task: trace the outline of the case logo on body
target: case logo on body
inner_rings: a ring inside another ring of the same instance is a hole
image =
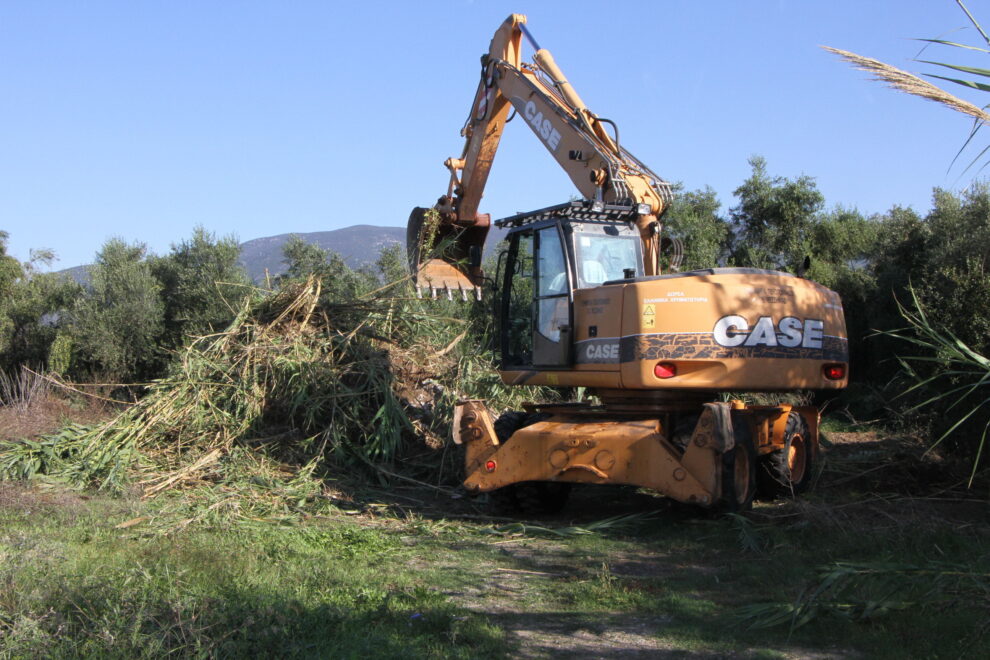
[[[744,317],[737,315],[728,315],[719,319],[713,329],[714,340],[723,347],[754,346],[768,346],[797,347],[821,349],[823,345],[824,329],[824,321],[817,319],[808,319],[802,320],[795,317],[784,317],[776,325],[771,317],[767,316],[760,317],[752,329]]]
[[[554,152],[558,147],[561,135],[553,126],[550,120],[545,118],[542,113],[538,111],[534,102],[531,100],[525,104],[523,115],[533,129],[550,148]]]
[[[599,361],[619,361],[619,343],[599,344],[588,344],[585,350],[585,356],[588,362]]]

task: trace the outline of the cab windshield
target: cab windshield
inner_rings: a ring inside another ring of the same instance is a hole
[[[600,233],[574,233],[576,267],[579,288],[598,286],[606,281],[623,279],[625,269],[632,269],[637,277],[643,275],[642,261],[639,256],[640,240],[638,236],[613,236]]]

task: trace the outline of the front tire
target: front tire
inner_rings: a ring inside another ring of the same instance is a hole
[[[489,492],[489,501],[491,510],[498,515],[521,513],[528,515],[545,515],[557,513],[566,505],[572,484],[563,482],[538,482],[534,481],[514,484]],[[495,432],[500,444],[506,444],[517,430],[546,419],[546,415],[528,413],[521,411],[508,411],[500,416],[493,424]]]

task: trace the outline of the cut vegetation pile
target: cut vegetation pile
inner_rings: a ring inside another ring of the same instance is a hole
[[[247,302],[225,332],[196,339],[176,359],[168,376],[152,384],[143,398],[110,421],[96,427],[68,426],[58,433],[33,440],[8,441],[0,445],[0,478],[45,478],[74,486],[118,491],[138,484],[145,498],[181,486],[241,484],[306,500],[320,491],[312,475],[343,466],[349,474],[394,475],[394,463],[401,458],[406,476],[417,465],[435,481],[443,455],[443,438],[449,434],[449,415],[459,379],[488,390],[480,394],[502,396],[502,387],[493,384],[494,371],[473,347],[461,353],[460,341],[467,335],[466,321],[442,317],[417,301],[383,295],[340,304],[322,298],[319,280],[311,278],[253,303]]]

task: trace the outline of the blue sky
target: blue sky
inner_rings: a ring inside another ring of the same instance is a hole
[[[550,51],[593,112],[618,122],[623,144],[663,177],[693,189],[711,185],[726,209],[734,204],[731,192],[749,175],[748,157],[762,154],[774,176],[813,175],[828,202],[872,214],[898,204],[926,211],[933,186],[960,188],[971,181],[961,168],[947,169],[970,128],[969,120],[929,102],[889,91],[818,48],[821,43],[855,51],[917,72],[925,67],[911,62],[921,46],[910,38],[938,36],[967,24],[952,0],[815,1],[471,2],[461,0],[410,2],[20,2],[0,0],[0,229],[10,232],[9,252],[25,260],[31,248],[53,248],[59,257],[55,269],[88,263],[105,239],[116,235],[162,254],[198,226],[243,240],[280,233],[322,231],[355,224],[404,225],[412,206],[430,206],[446,189],[445,157],[461,154],[460,128],[473,98],[481,56],[498,24],[511,12],[526,13],[531,33]],[[575,194],[567,178],[522,124],[509,124],[480,209],[497,217],[565,201]],[[970,10],[990,21],[989,2],[970,0]],[[972,29],[950,37],[976,43]],[[933,59],[958,57],[956,52],[928,52]]]

